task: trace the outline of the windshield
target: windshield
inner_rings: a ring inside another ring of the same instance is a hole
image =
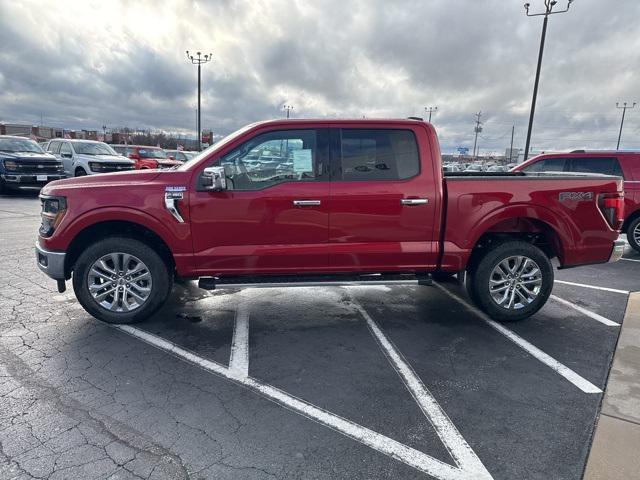
[[[176,169],[182,171],[187,171],[192,168],[201,160],[208,157],[213,152],[222,148],[233,141],[238,137],[246,132],[255,126],[255,124],[250,124],[230,134],[201,152],[195,155],[194,158],[189,161],[182,163],[184,164]]]
[[[162,159],[166,159],[168,157],[167,156],[164,150],[158,149],[139,149],[138,152],[141,157],[144,158]]]
[[[9,138],[2,138],[0,141],[0,151],[9,152],[25,152],[40,153],[44,153],[41,147],[34,141],[29,139]]]
[[[115,151],[110,147],[106,144],[98,142],[76,142],[72,144],[76,153],[80,154],[91,155],[117,155]]]

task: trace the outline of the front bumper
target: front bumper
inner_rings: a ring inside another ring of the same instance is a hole
[[[608,261],[609,263],[616,262],[621,259],[624,253],[626,244],[625,240],[619,238],[614,242],[612,251],[610,257]]]
[[[52,181],[67,178],[65,174],[44,174],[26,173],[28,174],[20,173],[7,173],[0,175],[6,186],[12,186],[16,187],[25,186],[42,186]]]
[[[43,249],[36,241],[35,251],[36,249],[36,258],[37,264],[41,271],[42,271],[50,277],[57,280],[65,280],[65,262],[66,252],[54,252]]]

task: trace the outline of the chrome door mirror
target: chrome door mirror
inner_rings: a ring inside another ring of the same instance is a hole
[[[206,190],[217,191],[222,191],[227,189],[225,171],[224,167],[218,166],[212,166],[204,169],[202,175],[202,184]]]

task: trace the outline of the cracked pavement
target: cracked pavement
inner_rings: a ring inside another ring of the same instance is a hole
[[[39,219],[39,201],[35,195],[19,194],[0,198],[0,479],[245,479],[428,478],[418,471],[222,378],[156,349],[90,317],[76,301],[71,288],[62,295],[36,267],[33,250]],[[371,312],[433,394],[494,478],[581,478],[601,395],[586,395],[478,321],[469,312],[435,289],[384,288],[354,289],[352,293]],[[329,411],[384,434],[450,464],[451,460],[429,422],[425,419],[340,289],[309,289],[203,292],[188,283],[177,285],[170,303],[155,317],[139,326],[209,359],[228,365],[235,310],[242,295],[250,297],[250,375]],[[618,332],[551,302],[531,320],[509,327],[601,388],[607,377]],[[632,262],[611,265],[558,273],[559,279],[590,283],[640,291],[640,282]],[[620,322],[626,303],[618,296],[557,285],[554,294]]]

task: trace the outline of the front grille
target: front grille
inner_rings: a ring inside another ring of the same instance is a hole
[[[62,168],[60,164],[54,163],[46,163],[26,162],[17,162],[17,168],[15,171],[21,174],[31,174],[35,175],[40,174],[51,174],[56,173],[58,174],[62,172]]]
[[[101,167],[99,172],[103,173],[110,172],[114,172],[131,170],[135,169],[133,165],[116,163],[106,163],[100,162]]]

